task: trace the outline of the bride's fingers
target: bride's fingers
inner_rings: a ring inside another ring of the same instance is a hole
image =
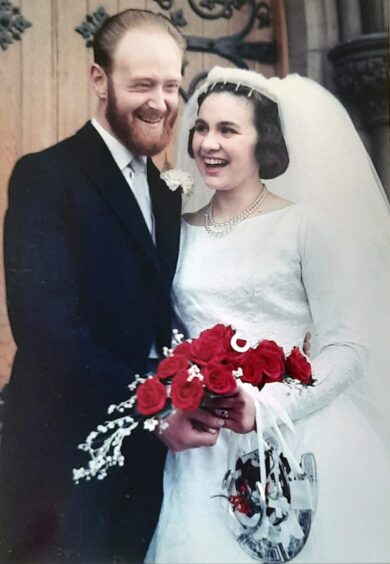
[[[214,427],[209,427],[204,424],[200,422],[195,420],[191,420],[191,423],[194,430],[203,433],[210,433],[211,435],[215,435],[219,433],[219,429],[213,428]]]
[[[223,419],[228,419],[229,417],[229,409],[223,408],[219,409],[214,409],[213,411],[215,415],[215,416],[219,417]]]
[[[200,408],[195,411],[191,413],[190,418],[192,422],[196,421],[199,424],[203,425],[203,427],[210,428],[218,429],[224,426],[224,418],[212,411],[207,409]]]
[[[243,412],[235,414],[233,412],[229,412],[229,416],[230,417],[226,418],[224,427],[233,431],[237,433],[244,434],[249,432],[255,430],[256,427],[255,416],[249,413],[243,413]]]

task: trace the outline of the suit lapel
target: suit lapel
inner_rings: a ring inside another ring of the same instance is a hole
[[[176,267],[180,237],[180,227],[181,199],[180,190],[172,192],[160,178],[160,172],[154,164],[151,159],[148,159],[147,172],[152,204],[153,213],[156,225],[156,241],[157,249],[167,286],[169,289]]]
[[[126,226],[138,243],[141,248],[157,269],[159,269],[158,256],[151,236],[145,223],[142,213],[132,192],[102,138],[91,124],[87,123],[74,137],[75,143],[71,145],[72,149],[72,163],[77,162],[80,167],[89,178],[94,186],[119,220]]]

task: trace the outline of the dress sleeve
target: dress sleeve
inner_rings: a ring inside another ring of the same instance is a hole
[[[312,346],[313,352],[310,359],[316,385],[303,388],[294,388],[285,383],[267,384],[261,391],[260,399],[271,404],[275,400],[285,408],[290,418],[294,420],[312,413],[328,404],[364,374],[368,355],[356,310],[350,300],[348,290],[348,284],[353,284],[353,280],[349,280],[337,247],[337,241],[333,241],[326,233],[326,225],[322,216],[313,211],[302,217],[297,232],[297,246],[301,264],[301,275],[312,317]],[[348,262],[348,256],[343,258]]]

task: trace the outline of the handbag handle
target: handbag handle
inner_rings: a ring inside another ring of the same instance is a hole
[[[294,425],[286,412],[281,405],[275,402],[273,406],[259,399],[255,400],[256,414],[256,420],[258,444],[260,468],[260,476],[266,476],[265,471],[265,453],[264,446],[266,443],[264,437],[264,431],[266,427],[264,424],[266,422],[268,427],[274,430],[279,440],[279,443],[284,454],[288,459],[291,470],[298,476],[302,476],[304,473],[299,463],[287,443],[281,431],[277,422],[278,417],[295,435],[296,431]]]

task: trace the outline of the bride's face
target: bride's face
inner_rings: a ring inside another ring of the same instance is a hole
[[[199,110],[194,132],[192,148],[197,165],[208,187],[217,190],[246,189],[244,188],[254,182],[259,183],[258,171],[259,167],[255,157],[255,151],[257,140],[257,133],[254,123],[254,111],[251,102],[245,98],[226,92],[210,94],[202,104]]]

